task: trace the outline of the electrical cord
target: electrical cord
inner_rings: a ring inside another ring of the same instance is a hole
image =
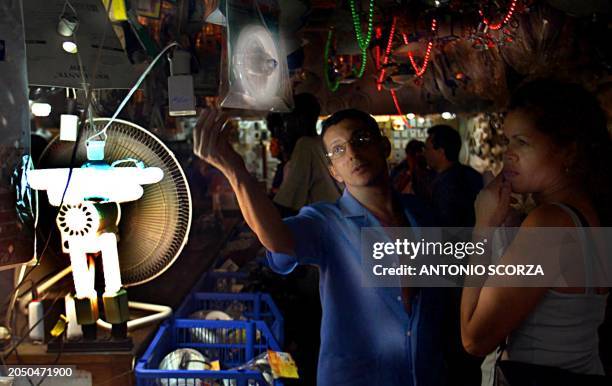
[[[77,50],[77,59],[86,93],[86,107],[82,114],[80,128],[77,133],[77,137],[72,151],[67,182],[55,217],[58,216],[64,201],[69,185],[75,165],[77,149],[79,143],[86,123],[93,124],[92,112],[90,106],[93,94],[92,87],[87,87],[84,76],[83,67],[80,55]],[[170,49],[179,45],[176,41],[166,46],[154,59],[143,73],[122,102],[109,121],[101,131],[88,138],[87,142],[101,135],[106,139],[106,132],[108,128],[114,121],[143,81],[161,57]],[[43,321],[59,298],[59,297],[54,300],[49,310],[34,324],[6,354],[2,355],[2,363],[14,352],[18,355],[18,348],[29,334],[37,325]],[[40,264],[50,242],[54,227],[51,227],[42,252],[34,267],[25,275],[13,291],[12,296],[18,294],[18,290],[27,279],[33,283],[28,277]],[[103,48],[107,29],[103,29],[102,42],[98,49],[98,54],[94,66],[92,79],[96,80],[97,70],[100,60],[102,46]],[[59,361],[62,351],[61,347],[56,358],[56,363]],[[112,5],[112,0],[110,0],[106,11],[107,15]],[[67,4],[77,14],[71,4],[66,0],[63,13]],[[11,307],[7,319],[11,320],[10,313],[14,307]],[[89,116],[89,121],[84,117],[87,113]],[[34,386],[29,378],[30,385]],[[43,378],[38,385],[42,384]]]
[[[53,307],[59,300],[59,299],[64,297],[70,291],[65,291],[64,294],[55,298],[49,307],[49,308],[38,321],[31,326],[20,338],[7,353],[2,355],[4,362],[14,352],[18,349],[19,345],[23,343],[29,336],[30,332],[48,316],[53,309]]]
[[[179,46],[178,42],[172,42],[165,47],[153,60],[141,75],[135,84],[130,90],[108,122],[106,124],[102,130],[89,137],[86,142],[88,142],[96,138],[96,137],[104,135],[105,140],[108,127],[112,124],[123,109],[129,100],[162,56],[171,48]]]
[[[6,361],[10,356],[14,352],[18,363],[23,363],[19,355],[18,350],[19,345],[22,344],[29,335],[31,331],[47,317],[53,309],[53,306],[57,303],[59,299],[65,296],[65,295],[71,291],[65,291],[63,295],[56,297],[49,307],[49,308],[37,322],[27,331],[23,333],[24,328],[22,331],[21,337],[12,347],[6,354],[0,354],[0,360],[2,364],[6,369],[7,366]],[[35,386],[30,378],[27,375],[26,378],[31,386]],[[56,359],[56,361],[59,361],[59,355]],[[59,352],[61,354],[61,347]],[[16,328],[13,329],[16,330]]]
[[[63,352],[64,344],[64,339],[61,339],[59,349],[55,359],[52,365],[55,366],[59,363],[60,358]],[[48,372],[45,372],[45,373],[38,383],[37,382],[36,386],[40,386],[48,376]],[[49,341],[51,342],[62,337],[64,333],[62,332],[61,334],[56,337],[54,337]]]

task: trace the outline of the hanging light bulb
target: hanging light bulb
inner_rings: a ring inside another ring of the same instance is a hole
[[[72,37],[77,28],[79,24],[78,19],[74,16],[67,15],[63,15],[60,19],[57,27],[57,31],[61,36],[68,37]]]
[[[79,22],[76,16],[72,15],[66,15],[64,14],[60,17],[57,29],[58,34],[66,38],[71,38],[71,39],[64,41],[62,45],[63,50],[69,53],[73,54],[77,53],[77,44],[72,39],[79,25]]]
[[[62,47],[65,52],[72,54],[76,54],[77,52],[77,46],[74,42],[70,41],[66,41],[62,43]]]
[[[33,102],[30,107],[31,111],[32,114],[37,117],[46,117],[50,115],[52,109],[50,103]]]

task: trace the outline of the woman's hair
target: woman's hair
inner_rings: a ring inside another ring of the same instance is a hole
[[[612,215],[611,205],[612,195],[610,164],[612,166],[612,147],[605,114],[595,96],[579,85],[543,79],[527,83],[514,92],[509,105],[509,110],[521,110],[529,114],[538,130],[551,138],[558,146],[565,147],[576,143],[576,155],[568,171],[576,176],[586,189],[598,213],[602,226],[608,226]]]

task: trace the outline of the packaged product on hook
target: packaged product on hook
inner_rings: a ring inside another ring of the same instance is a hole
[[[280,9],[277,0],[227,0],[226,4],[228,55],[228,90],[221,104],[222,107],[265,111],[289,112],[293,106],[291,86],[284,45],[280,36],[278,24]]]

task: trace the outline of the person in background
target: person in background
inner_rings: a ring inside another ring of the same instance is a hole
[[[432,182],[430,202],[434,213],[436,226],[445,227],[472,227],[475,221],[474,208],[474,202],[477,195],[483,186],[482,177],[477,171],[470,167],[459,163],[458,158],[461,148],[461,138],[458,132],[450,126],[444,125],[437,125],[428,129],[428,137],[426,141],[424,154],[428,165],[436,174]]]
[[[226,141],[221,130],[225,119],[216,112],[207,111],[201,117],[194,133],[194,153],[216,166],[228,177],[238,199],[244,218],[267,250],[269,264],[277,273],[288,274],[300,264],[311,264],[319,268],[321,278],[319,287],[323,313],[317,380],[319,386],[349,385],[354,386],[404,386],[419,385],[436,386],[446,384],[444,354],[450,332],[443,328],[447,307],[444,296],[445,292],[435,288],[378,288],[362,285],[362,275],[360,239],[362,227],[417,227],[428,224],[422,207],[413,207],[411,197],[393,194],[386,160],[391,150],[389,140],[382,135],[376,121],[367,113],[352,109],[335,113],[323,123],[322,138],[329,161],[329,171],[334,179],[345,184],[344,194],[335,202],[321,202],[302,207],[298,215],[283,220],[275,207],[245,168],[243,160]]]
[[[606,227],[611,225],[612,179],[610,168],[612,164],[612,147],[604,115],[594,96],[578,85],[562,83],[550,80],[537,80],[522,86],[513,94],[504,123],[504,134],[508,141],[502,173],[479,194],[476,203],[476,218],[475,235],[503,224],[510,207],[510,193],[532,194],[537,205],[523,221],[516,236],[501,258],[499,264],[513,264],[517,261],[530,262],[513,246],[518,245],[532,227],[571,227],[584,237],[584,227]],[[608,289],[598,287],[586,288],[551,287],[533,288],[486,287],[482,288],[464,288],[461,307],[461,328],[463,344],[468,352],[483,356],[494,351],[497,346],[506,342],[501,359],[530,364],[547,366],[581,374],[603,375],[604,371],[598,349],[598,328],[604,320]],[[580,261],[594,261],[596,252],[583,241],[578,255],[570,258]],[[586,269],[584,279],[587,283],[592,279]]]
[[[424,156],[424,150],[425,144],[421,141],[413,139],[406,145],[405,150],[406,158],[391,170],[391,178],[395,191],[407,194],[414,194],[423,199],[427,199],[430,195],[429,190],[429,185],[431,181],[431,173],[427,168],[426,160]]]
[[[320,106],[316,98],[312,94],[302,93],[294,97],[295,107],[292,112],[284,116],[287,137],[289,146],[295,144],[293,148],[285,149],[291,156],[285,168],[283,181],[274,198],[275,203],[285,209],[286,213],[295,213],[305,205],[321,201],[334,202],[340,197],[341,189],[331,177],[328,171],[321,140],[316,131],[316,126],[320,112]]]
[[[478,193],[483,187],[482,176],[475,170],[468,166],[461,164],[458,159],[461,148],[461,138],[458,132],[448,125],[435,125],[428,129],[428,137],[425,144],[424,155],[429,168],[435,173],[432,177],[429,196],[425,197],[433,213],[435,227],[472,227],[474,223],[474,202]],[[448,341],[450,354],[449,365],[449,376],[459,386],[479,385],[481,381],[481,359],[466,352],[462,346],[460,336],[460,312],[461,292],[459,288],[449,289],[452,299],[447,321],[449,329],[454,332],[452,341]]]
[[[271,156],[279,160],[273,179],[270,192],[272,197],[277,193],[284,178],[284,169],[288,160],[290,157],[290,152],[288,155],[286,148],[288,149],[283,119],[280,113],[269,113],[266,118],[267,129],[271,132],[271,138],[269,148]]]

